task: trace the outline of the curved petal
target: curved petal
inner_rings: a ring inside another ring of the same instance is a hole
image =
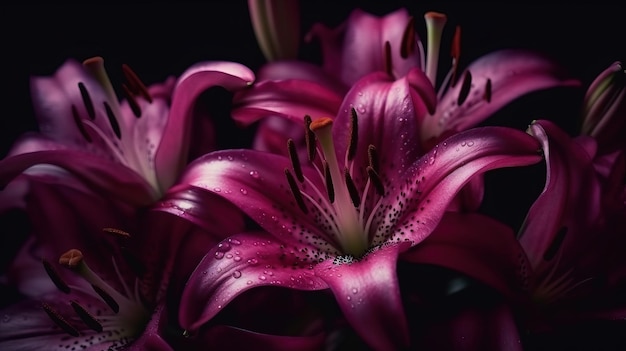
[[[563,131],[550,121],[538,121],[529,126],[529,131],[541,142],[547,165],[546,183],[542,192],[532,206],[520,231],[520,242],[524,248],[534,269],[549,263],[556,251],[550,254],[549,250],[559,250],[560,259],[566,262],[575,262],[581,259],[580,254],[587,249],[589,244],[597,240],[597,236],[588,235],[588,231],[601,215],[601,188],[594,176],[595,173],[590,155]],[[570,265],[566,264],[564,269],[568,269]]]
[[[135,172],[124,166],[84,152],[67,149],[63,150],[41,151],[17,155],[3,159],[0,163],[0,185],[4,186],[31,166],[42,164],[49,164],[58,166],[70,172],[83,182],[103,193],[128,203],[140,206],[150,204],[158,196],[149,184]]]
[[[251,84],[255,78],[253,72],[248,68],[240,64],[232,62],[203,62],[195,65],[186,70],[179,79],[173,94],[169,117],[159,146],[155,155],[155,168],[160,187],[164,190],[169,188],[174,182],[187,161],[186,155],[189,147],[188,141],[191,130],[191,120],[195,101],[201,93],[214,86],[220,86],[230,91],[237,91]]]
[[[518,242],[512,229],[505,225],[489,217],[477,213],[467,214],[448,212],[444,216],[433,232],[421,243],[401,255],[400,259],[408,262],[441,266],[467,275],[491,287],[508,296],[514,297],[521,292],[529,271],[529,264],[522,248]]]
[[[375,236],[376,240],[409,240],[416,244],[420,242],[433,231],[450,203],[460,190],[472,177],[497,168],[529,165],[540,161],[539,144],[533,137],[516,129],[501,127],[482,127],[459,133],[447,139],[414,163],[405,173],[402,181],[395,184],[386,184],[386,191],[379,212],[378,219],[372,228],[377,228]]]
[[[348,88],[334,77],[330,75],[319,66],[311,63],[300,61],[280,61],[278,62],[272,62],[264,65],[256,72],[257,78],[257,82],[269,81],[286,80],[292,79],[297,80],[301,80],[315,83],[332,91],[339,95],[343,95]]]
[[[317,207],[310,202],[306,202],[307,214],[301,210],[294,199],[293,193],[285,176],[285,169],[291,169],[292,165],[288,158],[278,155],[251,150],[223,150],[208,154],[191,163],[181,177],[178,185],[172,188],[169,192],[177,192],[190,187],[199,187],[221,196],[230,201],[244,212],[269,233],[284,242],[297,248],[298,255],[301,249],[314,250],[310,254],[325,258],[328,253],[338,254],[335,239],[324,231],[324,216]],[[317,172],[310,167],[302,167],[304,176],[312,181],[303,183],[299,186],[313,195],[317,194],[314,189],[325,191]]]
[[[423,140],[440,137],[448,132],[457,132],[477,125],[502,107],[516,99],[528,93],[539,90],[558,87],[579,86],[581,82],[571,79],[565,75],[562,68],[550,59],[533,52],[518,50],[500,50],[484,56],[473,62],[460,77],[464,77],[467,72],[471,72],[471,87],[464,102],[458,105],[458,98],[463,86],[461,81],[447,91],[438,105],[436,113],[426,119],[421,131]]]
[[[225,306],[237,296],[245,291],[255,287],[273,285],[302,290],[319,290],[327,288],[326,283],[320,278],[315,276],[314,272],[308,263],[301,260],[295,256],[295,251],[266,233],[242,233],[233,236],[223,241],[208,252],[192,274],[182,295],[179,313],[179,319],[182,327],[192,332],[196,332],[201,326],[211,319]]]
[[[381,17],[374,16],[359,9],[353,10],[348,19],[335,29],[330,29],[322,24],[315,24],[304,40],[310,41],[315,37],[320,40],[323,55],[324,69],[334,76],[339,77],[344,84],[351,85],[366,74],[378,71],[385,71],[386,64],[385,53],[385,43],[389,42],[391,50],[391,63],[394,76],[404,76],[411,68],[419,68],[420,62],[419,51],[414,49],[418,39],[416,34],[410,45],[411,49],[405,57],[400,53],[403,45],[403,34],[411,22],[407,10],[402,8]]]
[[[251,87],[236,94],[233,100],[234,107],[231,113],[234,120],[243,125],[248,125],[264,117],[278,115],[301,123],[305,115],[309,115],[314,119],[333,116],[337,113],[341,104],[342,95],[323,85],[304,80],[290,79],[286,80],[261,81]]]
[[[315,273],[328,284],[347,320],[359,335],[371,346],[377,350],[395,350],[402,349],[408,345],[409,339],[408,328],[402,304],[396,271],[396,265],[399,253],[409,248],[408,243],[386,245],[376,248],[361,259],[357,261],[346,263],[339,263],[327,260],[315,266]]]
[[[157,306],[148,324],[139,337],[128,346],[128,351],[173,351],[172,346],[167,343],[164,338],[164,333],[162,329],[165,328],[165,324],[166,320],[164,316],[166,313],[166,305],[162,304]]]
[[[420,120],[427,114],[428,106],[434,106],[436,100],[434,90],[427,78],[420,70],[413,70],[410,74],[396,81],[382,72],[372,73],[359,80],[346,95],[337,115],[333,128],[333,136],[339,160],[344,160],[351,133],[351,111],[353,107],[358,117],[358,140],[354,168],[363,171],[368,164],[368,145],[375,145],[379,158],[379,172],[382,179],[393,183],[401,173],[422,154],[418,133]],[[364,171],[354,176],[356,182],[364,184]]]

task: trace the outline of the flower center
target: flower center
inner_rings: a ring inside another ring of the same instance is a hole
[[[72,104],[72,112],[74,121],[79,131],[87,143],[91,145],[95,142],[117,161],[141,175],[155,190],[160,191],[154,168],[154,144],[146,148],[149,153],[147,158],[140,152],[135,140],[136,134],[133,128],[135,124],[130,120],[124,119],[119,101],[104,67],[103,59],[99,57],[94,57],[83,62],[83,66],[98,82],[104,93],[104,101],[94,101],[83,81],[77,84],[82,98],[86,116],[80,114],[76,106]],[[126,81],[122,86],[122,90],[132,113],[139,120],[142,116],[142,111],[140,103],[141,99],[151,104],[153,99],[145,85],[129,66],[123,64],[122,68]]]
[[[48,304],[42,302],[42,307],[56,325],[60,327],[68,334],[75,337],[81,337],[81,328],[76,327],[80,321],[87,327],[102,335],[97,337],[97,342],[102,343],[111,342],[119,346],[132,341],[142,332],[151,317],[150,313],[143,303],[139,291],[139,281],[135,279],[134,290],[130,289],[123,277],[114,258],[112,260],[112,264],[124,292],[119,291],[106,282],[89,267],[82,252],[77,249],[71,249],[60,256],[57,263],[79,275],[90,287],[83,285],[70,285],[65,282],[53,265],[48,260],[43,260],[44,268],[53,282],[62,292],[69,294],[74,291],[96,298],[108,307],[103,310],[88,303],[85,308],[78,300],[71,300],[70,304],[75,313],[74,316],[65,317]],[[84,335],[83,343],[92,344],[95,340],[91,335]],[[96,308],[96,313],[89,312]],[[122,233],[119,229],[114,232]]]
[[[353,180],[353,159],[356,153],[358,126],[356,110],[351,109],[351,129],[350,138],[343,168],[339,163],[332,136],[332,130],[333,120],[329,118],[320,118],[313,122],[309,116],[305,116],[305,123],[306,143],[308,151],[308,160],[317,171],[326,189],[325,196],[312,180],[304,176],[302,171],[293,140],[288,140],[288,149],[296,179],[289,169],[285,169],[287,180],[297,204],[303,212],[308,213],[308,208],[305,199],[319,211],[326,228],[331,237],[335,239],[342,252],[355,257],[361,257],[366,253],[370,245],[369,233],[374,214],[380,205],[384,190],[377,169],[377,156],[375,147],[371,144],[368,149],[369,163],[365,170],[368,177],[364,189],[360,191]],[[378,201],[370,211],[366,211],[365,205],[371,185],[379,196]],[[306,181],[313,193],[301,189],[297,183],[296,177],[301,183]],[[322,169],[314,162],[316,154],[320,154]],[[369,212],[369,216],[365,217],[365,212]]]

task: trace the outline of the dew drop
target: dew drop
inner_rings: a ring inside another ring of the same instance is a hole
[[[466,142],[464,140],[461,144],[461,146],[466,146]]]
[[[467,144],[468,147],[470,147],[474,145],[474,142],[472,141],[468,141]]]
[[[219,252],[226,252],[230,250],[231,248],[230,244],[227,242],[223,242],[219,244],[218,243],[217,250]]]
[[[262,275],[260,275],[259,278],[259,280],[264,281],[266,280],[266,276]]]
[[[254,283],[250,280],[249,280],[245,283],[248,285],[250,285]]]
[[[221,193],[221,188],[217,187],[216,187],[212,190],[219,193],[220,191]]]
[[[358,288],[354,287],[356,288],[352,288],[352,292],[353,294],[357,294],[358,292]]]
[[[248,260],[247,259],[247,263],[251,265],[255,265],[258,264],[258,260],[256,258],[252,258]]]
[[[237,262],[241,261],[241,257],[240,256],[236,256],[232,259],[236,262]]]
[[[226,254],[226,258],[229,259],[233,258],[233,255],[229,253],[230,254]]]
[[[243,195],[247,195],[248,191],[244,188],[241,188],[240,191]]]
[[[232,274],[233,278],[235,278],[236,279],[241,277],[242,275],[241,271],[237,270],[235,270]]]
[[[235,245],[239,245],[242,243],[238,240],[233,238],[229,238],[228,241],[230,244]]]
[[[259,175],[258,171],[254,170],[253,170],[249,172],[250,176],[251,176],[256,179],[260,178],[259,177]]]
[[[231,156],[227,156],[227,158],[229,161],[233,161],[234,158]]]
[[[219,251],[218,251],[216,252],[215,253],[215,259],[219,259],[218,260],[223,258],[224,257],[224,253]]]
[[[347,300],[350,301],[351,300],[351,296],[347,295],[349,296],[346,296]]]

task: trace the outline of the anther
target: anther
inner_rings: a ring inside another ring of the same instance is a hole
[[[358,142],[358,118],[356,110],[353,108],[351,108],[350,125],[349,143],[348,145],[347,156],[348,160],[352,160],[355,156]]]
[[[369,178],[372,183],[373,184],[378,195],[383,196],[384,194],[384,187],[381,179],[378,173],[370,166],[369,165],[366,169]]]
[[[331,172],[328,164],[325,160],[323,164],[326,188],[330,203],[333,203],[335,199],[335,195]]]
[[[461,27],[457,25],[455,28],[455,32],[453,37],[451,49],[451,55],[453,59],[453,69],[451,81],[451,86],[454,86],[456,83],[456,76],[460,57],[461,49]]]
[[[470,71],[466,71],[463,80],[462,85],[460,89],[457,101],[457,105],[461,105],[467,98],[468,97],[471,86],[472,77]]]
[[[79,82],[78,85],[84,105],[87,111],[89,117],[92,121],[95,117],[95,109],[89,93],[86,88],[84,84],[85,83]]]
[[[305,115],[304,119],[305,131],[305,140],[307,151],[308,160],[312,163],[315,158],[316,150],[316,137],[314,132],[310,128],[312,121],[311,117],[309,115]]]
[[[111,234],[118,235],[124,238],[130,238],[131,235],[127,232],[120,229],[114,228],[104,227],[106,228],[102,228],[102,231]]]
[[[369,165],[374,171],[378,172],[379,166],[379,160],[377,151],[375,146],[371,144],[368,147],[368,159]]]
[[[137,75],[127,64],[123,64],[122,69],[123,73],[129,84],[129,87],[134,94],[139,94],[143,97],[151,104],[153,100],[145,84],[141,81]]]
[[[102,332],[103,327],[97,319],[91,314],[82,306],[75,301],[70,301],[70,303],[75,312],[79,317],[88,327],[97,332]]]
[[[391,46],[389,41],[384,42],[384,48],[383,55],[385,72],[390,76],[393,77],[393,65],[391,51]]]
[[[46,303],[42,303],[41,305],[44,310],[54,323],[62,329],[68,334],[72,336],[77,337],[80,335],[79,331],[60,315],[59,313]]]
[[[351,199],[354,206],[355,207],[359,207],[361,203],[361,201],[359,193],[350,174],[348,169],[345,169],[344,174],[345,182]]]
[[[92,143],[93,141],[91,137],[86,130],[75,106],[76,105],[72,105],[71,107],[72,113],[73,118],[76,126],[83,137],[88,143]]]
[[[104,290],[98,286],[94,284],[91,284],[92,288],[115,313],[118,313],[120,309],[119,305],[111,295]]]
[[[309,212],[304,202],[304,200],[296,182],[293,176],[289,170],[286,167],[284,171],[291,191],[298,206],[305,214]]]
[[[136,118],[140,118],[142,113],[141,109],[129,87],[125,84],[122,84],[122,90],[126,99],[128,102],[131,109],[133,113]]]
[[[483,99],[489,103],[491,101],[492,91],[492,86],[491,79],[487,79],[485,86],[485,90],[483,95]]]
[[[70,288],[61,277],[57,270],[52,265],[48,260],[42,259],[42,263],[46,272],[56,287],[61,291],[67,294],[71,292]]]
[[[405,59],[409,56],[414,53],[416,45],[415,34],[415,28],[414,30],[415,21],[414,17],[410,17],[409,21],[403,33],[401,46],[400,49],[400,54],[403,59]]]
[[[112,129],[118,139],[121,139],[121,132],[120,127],[115,115],[112,110],[109,104],[105,101],[104,104],[106,114]]]
[[[58,263],[69,268],[73,268],[77,266],[81,263],[82,263],[84,257],[81,251],[76,249],[71,249],[66,252],[60,256]]]
[[[303,182],[304,178],[302,170],[299,159],[297,153],[296,147],[294,142],[293,139],[289,139],[287,143],[288,152],[290,160],[292,164],[293,170],[297,179],[301,182]]]

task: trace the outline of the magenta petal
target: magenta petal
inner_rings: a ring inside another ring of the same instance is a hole
[[[192,274],[183,293],[179,313],[179,317],[182,327],[190,331],[194,332],[211,319],[225,306],[240,294],[249,289],[261,286],[274,285],[303,290],[318,290],[327,288],[326,282],[315,276],[308,264],[304,264],[294,256],[293,250],[266,233],[242,233],[233,236],[223,241],[208,252]]]
[[[300,350],[305,351],[314,351],[324,349],[325,337],[322,333],[310,336],[286,336],[258,333],[234,327],[217,325],[219,326],[211,327],[202,335],[202,345],[209,345],[217,350],[240,350],[249,349],[253,344],[255,349],[263,350],[284,351]]]
[[[384,228],[390,225],[395,228],[407,228],[392,233],[390,240],[411,240],[415,244],[421,242],[428,234],[434,230],[452,200],[463,186],[473,177],[498,168],[530,165],[540,161],[539,144],[533,137],[516,129],[501,127],[481,127],[459,133],[442,142],[408,168],[404,176],[404,183],[388,184],[389,194],[384,196],[381,208],[388,208],[388,213],[383,213],[374,227],[380,228],[377,235],[385,236]],[[397,199],[403,199],[404,205],[398,210]]]
[[[244,90],[235,95],[233,102],[235,106],[232,112],[232,116],[239,124],[248,125],[264,117],[278,115],[301,123],[305,115],[309,115],[314,119],[335,116],[341,104],[342,95],[330,87],[306,80],[288,79],[290,80],[260,81],[248,90]]]
[[[155,311],[153,313],[150,321],[139,338],[131,343],[128,348],[129,351],[172,351],[173,349],[163,338],[164,331],[163,330],[166,326],[160,324],[165,324],[166,320],[162,315],[166,315],[166,306],[163,304],[156,307]]]
[[[524,95],[531,92],[549,88],[571,86],[580,86],[579,82],[566,76],[559,65],[543,56],[530,52],[518,50],[501,50],[486,55],[473,62],[465,71],[471,72],[471,87],[467,99],[459,106],[457,102],[459,94],[463,85],[462,81],[464,74],[459,75],[460,81],[446,92],[437,107],[436,113],[425,120],[422,132],[422,139],[426,140],[444,135],[448,132],[457,132],[477,125],[507,104]],[[485,92],[488,80],[490,81],[490,98],[488,102],[485,96]]]
[[[431,264],[451,269],[469,276],[509,296],[520,293],[529,268],[523,249],[519,244],[512,229],[505,225],[489,217],[479,214],[466,214],[447,212],[433,232],[421,243],[410,250],[401,255],[401,260],[421,264]]]
[[[565,255],[560,258],[566,262],[575,262],[580,259],[580,253],[584,250],[596,239],[587,232],[601,214],[601,192],[600,185],[594,177],[594,170],[590,156],[582,147],[554,124],[548,121],[537,121],[530,126],[529,130],[541,143],[545,155],[547,166],[546,184],[542,192],[529,211],[520,234],[520,242],[523,246],[534,270],[548,261],[543,259],[553,242],[562,230],[565,236],[561,244],[560,252]]]
[[[399,9],[382,17],[375,16],[358,9],[354,9],[347,20],[335,29],[331,29],[321,24],[315,24],[305,39],[309,41],[315,37],[319,39],[321,44],[324,64],[324,69],[334,76],[339,77],[344,84],[351,85],[366,74],[378,71],[385,71],[385,65],[384,50],[386,41],[390,43],[393,74],[398,77],[406,75],[411,68],[419,68],[420,59],[418,50],[414,50],[405,59],[400,54],[404,30],[409,23],[410,19],[406,9]],[[414,40],[419,40],[416,34]]]
[[[337,93],[339,95],[343,95],[347,89],[347,87],[330,75],[317,65],[311,63],[300,61],[279,61],[277,62],[271,62],[261,67],[257,73],[257,82],[285,80],[300,80],[315,83]]]
[[[188,141],[190,135],[194,104],[199,95],[211,87],[220,86],[230,91],[239,90],[251,84],[255,78],[253,72],[241,64],[230,62],[203,62],[195,65],[185,71],[179,79],[173,94],[170,112],[165,130],[155,156],[155,166],[158,179],[161,189],[166,189],[175,182],[176,178],[187,161],[186,155],[189,147]]]
[[[339,305],[349,323],[366,342],[376,350],[397,350],[407,346],[409,341],[408,328],[402,304],[396,271],[396,264],[399,253],[409,247],[409,243],[402,243],[379,247],[366,255],[361,260],[342,264],[337,264],[330,260],[315,266],[316,275],[322,278],[328,285],[334,294]]]
[[[130,204],[141,205],[146,205],[159,197],[148,183],[136,173],[124,166],[84,152],[69,150],[52,150],[35,152],[17,155],[3,159],[0,163],[0,185],[5,185],[31,166],[43,164],[49,164],[58,166],[70,172],[79,179],[98,191]]]

